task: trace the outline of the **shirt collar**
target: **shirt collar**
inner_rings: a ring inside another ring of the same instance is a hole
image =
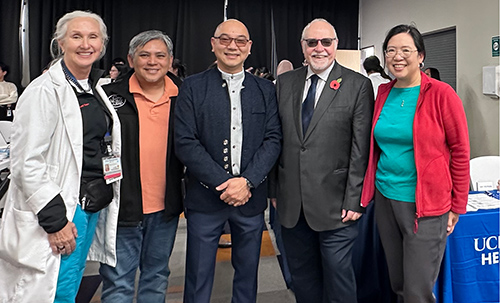
[[[164,92],[163,96],[172,97],[173,97],[177,96],[178,92],[178,88],[168,76],[164,76],[165,78],[165,83]],[[130,93],[134,94],[135,93],[145,96],[137,78],[135,74],[135,73],[130,77],[129,82],[129,87]]]
[[[230,81],[234,81],[243,80],[244,78],[244,73],[245,71],[243,70],[240,72],[233,74],[227,73],[223,71],[218,68],[221,73],[222,77],[223,80]]]
[[[318,74],[316,74],[320,79],[326,82],[328,79],[328,77],[335,64],[335,59],[332,64],[324,71]],[[311,69],[308,65],[306,79],[309,79],[314,73]]]

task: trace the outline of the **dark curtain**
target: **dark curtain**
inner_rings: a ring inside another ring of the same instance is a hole
[[[188,75],[200,72],[206,70],[210,64],[214,62],[216,58],[211,51],[211,39],[218,24],[222,23],[224,16],[224,0],[179,0],[179,7],[176,36],[174,43],[176,46],[176,54],[173,54],[187,65],[187,69]]]
[[[319,0],[315,1],[303,0],[259,0],[253,1],[231,0],[228,6],[228,17],[237,18],[246,24],[253,40],[252,53],[247,62],[247,66],[264,65],[271,69],[271,16],[270,12],[272,7],[275,28],[277,60],[289,59],[297,67],[301,66],[303,59],[300,41],[303,28],[311,21],[316,18],[323,18],[329,21],[336,29],[339,40],[339,49],[358,49],[358,19],[359,1],[331,0]]]
[[[271,68],[271,58],[272,54],[271,39],[272,30],[271,23],[271,13],[272,1],[264,0],[255,0],[251,1],[239,0],[230,0],[228,4],[227,13],[228,19],[234,18],[239,20],[247,26],[252,42],[251,53],[245,63],[245,68],[253,67],[255,68],[264,67]]]
[[[21,80],[20,52],[19,41],[19,26],[20,20],[21,0],[0,0],[0,61],[9,66],[10,70],[6,77],[6,81],[15,83],[19,91]]]
[[[203,70],[216,59],[211,53],[210,39],[217,25],[223,20],[224,10],[224,0],[172,0],[164,1],[144,0],[140,1],[134,0],[29,0],[31,78],[36,78],[51,60],[49,46],[57,20],[64,14],[76,9],[92,11],[102,16],[107,25],[110,38],[106,55],[96,66],[107,70],[112,59],[116,57],[126,58],[129,40],[138,32],[150,29],[158,29],[167,33],[174,41],[174,56],[186,64],[188,73],[192,74]],[[304,59],[300,47],[300,38],[303,27],[314,18],[322,17],[330,21],[336,28],[340,40],[339,49],[357,49],[358,17],[359,1],[329,0],[318,0],[313,2],[304,0],[257,0],[253,1],[237,0],[229,0],[228,17],[240,19],[248,26],[253,43],[251,54],[246,63],[247,67],[251,66],[256,67],[264,66],[272,68],[272,36],[271,15],[274,19],[276,40],[277,60],[290,59],[297,68]],[[19,41],[18,30],[21,0],[0,0],[0,42],[0,59],[11,67],[11,72],[7,79],[19,85],[21,79]]]
[[[187,65],[188,73],[203,71],[215,59],[210,51],[210,38],[218,23],[222,22],[224,11],[224,0],[211,1],[197,0],[172,0],[166,1],[144,0],[140,1],[132,0],[74,0],[70,1],[62,0],[30,0],[30,46],[32,79],[36,77],[51,60],[49,47],[57,20],[66,13],[75,10],[89,10],[100,15],[108,27],[108,34],[110,38],[105,56],[95,65],[108,71],[113,58],[120,57],[127,60],[128,44],[131,38],[140,32],[152,29],[160,30],[168,34],[174,43],[174,57],[178,58]]]
[[[108,27],[108,35],[110,35],[110,26],[109,21],[110,17],[105,14],[110,12],[111,5],[111,1],[89,0],[74,0],[70,1],[60,0],[29,0],[29,7],[30,55],[30,68],[31,78],[33,79],[39,76],[44,68],[49,64],[52,59],[50,53],[50,45],[57,21],[65,14],[72,11],[77,10],[91,11],[100,15]],[[104,68],[103,62],[111,55],[108,51],[104,58],[95,65],[101,68]]]

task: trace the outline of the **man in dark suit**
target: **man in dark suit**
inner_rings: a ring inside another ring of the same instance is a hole
[[[277,167],[275,192],[271,193],[272,202],[277,205],[280,221],[283,226],[282,235],[291,272],[297,302],[356,302],[356,288],[354,274],[351,263],[351,249],[358,232],[356,221],[364,210],[360,205],[361,187],[367,164],[373,104],[373,90],[369,79],[338,64],[335,60],[338,38],[332,25],[323,19],[315,19],[303,29],[301,46],[308,65],[282,75],[277,79],[277,94],[283,133],[282,153]]]
[[[187,78],[181,87],[175,111],[175,140],[176,154],[187,168],[187,184],[185,201],[187,224],[187,254],[184,297],[186,303],[209,303],[213,283],[216,253],[219,239],[225,222],[230,224],[232,244],[232,264],[235,270],[233,286],[233,302],[255,302],[257,291],[257,273],[264,220],[263,213],[267,205],[267,175],[277,159],[281,149],[281,132],[274,86],[270,81],[262,79],[245,72],[243,66],[252,45],[247,28],[240,21],[232,19],[219,24],[211,41],[212,49],[217,59],[217,67]]]

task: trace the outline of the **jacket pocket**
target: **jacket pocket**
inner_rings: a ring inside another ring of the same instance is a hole
[[[423,173],[420,186],[423,200],[425,204],[425,211],[430,212],[447,208],[451,205],[452,189],[452,183],[450,170],[448,161],[446,161],[444,156],[439,156],[428,164]]]
[[[2,228],[0,231],[0,258],[1,258],[17,267],[28,268],[36,270],[45,273],[48,258],[51,252],[47,234],[39,224],[36,215],[29,211],[23,211],[11,208],[9,213],[4,214],[4,220]]]

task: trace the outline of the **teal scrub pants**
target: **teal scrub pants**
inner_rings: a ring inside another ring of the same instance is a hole
[[[77,205],[76,211],[74,216],[73,221],[77,229],[78,236],[76,240],[76,249],[71,255],[61,255],[61,263],[59,272],[55,299],[53,303],[74,303],[78,291],[85,267],[87,255],[94,236],[95,231],[99,215],[99,212],[95,213],[92,213],[82,210],[80,205]]]

